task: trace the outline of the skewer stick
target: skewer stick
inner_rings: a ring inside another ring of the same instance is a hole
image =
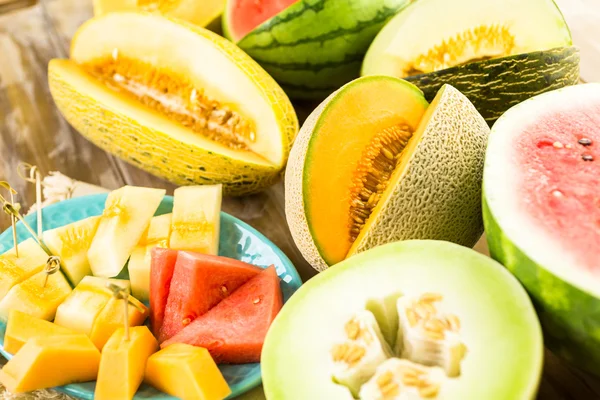
[[[13,237],[13,241],[15,250],[15,254],[18,259],[19,256],[17,238],[16,221],[16,217],[10,213],[6,210],[3,210],[11,217],[11,222]],[[11,204],[15,204],[14,196],[17,192],[5,181],[0,181],[0,186],[9,190],[11,200]],[[0,196],[0,200],[6,204],[7,202],[4,197]]]
[[[60,269],[60,258],[56,256],[50,256],[47,261],[46,265],[44,269],[45,274],[46,274],[43,286],[44,288],[46,287],[49,276],[59,271]]]
[[[129,294],[127,289],[120,286],[116,284],[111,282],[107,282],[106,285],[107,288],[112,291],[113,297],[118,300],[123,300],[124,308],[124,324],[125,334],[124,341],[130,341],[129,330],[129,317],[128,313],[129,301]]]
[[[41,174],[37,166],[26,163],[21,163],[18,168],[17,171],[20,177],[26,181],[35,184],[36,191],[37,229],[37,234],[40,238],[43,233],[42,203],[42,179]]]

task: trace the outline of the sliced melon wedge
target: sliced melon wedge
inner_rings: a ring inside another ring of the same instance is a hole
[[[45,266],[49,256],[32,237],[18,244],[19,257],[16,256],[15,248],[13,248],[0,256],[0,300],[4,297],[13,286],[27,279],[42,270]]]
[[[72,125],[95,144],[135,165],[180,185],[223,183],[226,194],[241,194],[260,190],[276,181],[287,159],[291,144],[298,130],[298,122],[293,108],[284,92],[263,69],[232,43],[200,27],[146,13],[116,12],[92,19],[81,27],[72,41],[70,60],[52,60],[49,65],[49,82],[52,95],[62,113]]]
[[[173,215],[169,245],[171,249],[193,251],[205,254],[218,255],[220,224],[220,216],[222,196],[222,185],[211,185],[209,186],[190,186],[177,188],[174,193]]]
[[[17,310],[11,310],[9,316],[4,337],[3,350],[13,355],[17,353],[25,343],[34,338],[41,337],[62,336],[75,334],[76,332],[58,325],[49,321],[34,317],[30,315]]]
[[[165,190],[131,186],[125,186],[110,193],[107,198],[104,211],[102,215],[95,235],[87,254],[91,269],[95,276],[106,277],[113,277],[118,275],[125,265],[131,253],[148,227],[153,216],[166,192]]]
[[[101,217],[94,216],[70,224],[65,226],[46,231],[42,234],[44,242],[53,254],[61,257],[61,270],[67,277],[73,286],[77,286],[84,277],[92,274],[87,255],[89,249],[97,229]]]

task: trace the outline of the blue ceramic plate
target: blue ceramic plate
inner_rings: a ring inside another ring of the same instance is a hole
[[[221,214],[219,255],[236,259],[265,268],[273,264],[280,278],[284,303],[299,288],[302,282],[292,263],[281,250],[260,233],[245,223],[226,213]],[[68,200],[43,208],[43,225],[46,230],[62,226],[92,216],[100,215],[103,211],[107,194],[97,194]],[[230,398],[236,397],[261,384],[261,372],[259,363],[222,366],[220,368],[232,391]],[[95,381],[86,383],[66,385],[57,389],[70,395],[85,399],[94,399]],[[143,399],[164,400],[175,399],[143,383],[133,399]],[[13,247],[12,233],[9,229],[0,235],[0,254]],[[159,215],[171,212],[174,198],[166,195],[155,215]],[[3,350],[5,325],[0,322],[0,353],[9,360],[12,356]],[[18,243],[31,237],[20,222],[18,228]],[[26,221],[36,230],[36,215],[26,216]]]

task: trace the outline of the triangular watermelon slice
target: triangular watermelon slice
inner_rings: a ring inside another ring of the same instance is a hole
[[[158,337],[163,323],[165,310],[174,269],[178,255],[178,251],[159,247],[152,248],[151,259],[150,288],[150,322],[154,336]]]
[[[179,251],[172,278],[169,295],[164,313],[164,319],[159,336],[159,342],[169,339],[194,320],[205,313],[220,302],[253,277],[260,273],[262,269],[247,263],[230,258],[185,251]]]
[[[207,348],[217,363],[234,364],[254,362],[259,362],[264,340],[270,326],[283,305],[282,295],[275,267],[271,266],[253,278],[205,314],[199,317],[175,336],[161,344],[162,348],[174,343],[184,343],[196,346]]]

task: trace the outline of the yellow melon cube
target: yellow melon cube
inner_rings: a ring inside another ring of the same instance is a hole
[[[10,289],[15,285],[27,279],[40,271],[44,268],[49,257],[46,253],[33,238],[29,238],[18,245],[19,255],[17,259],[14,247],[0,256],[0,299],[4,298]]]
[[[27,341],[34,338],[41,337],[72,335],[77,333],[69,329],[60,326],[46,320],[40,319],[16,310],[11,310],[9,314],[8,322],[4,338],[4,350],[11,354],[15,355]]]
[[[158,342],[146,326],[138,326],[129,329],[129,340],[125,341],[125,334],[124,327],[116,330],[105,345],[102,350],[99,372],[94,396],[95,400],[131,400],[143,380],[147,359],[158,350]]]
[[[124,326],[124,300],[118,300],[112,297],[96,318],[90,336],[93,343],[101,350],[116,330]],[[130,302],[128,308],[129,326],[137,326],[143,324],[148,315],[148,308],[143,304],[134,298],[130,296]],[[135,303],[135,306],[130,303]]]
[[[210,354],[205,348],[197,347],[181,343],[177,343],[164,348],[151,356],[147,361],[145,381],[159,390],[183,400],[222,400],[231,394],[231,390]]]
[[[0,302],[0,320],[7,320],[9,312],[14,309],[31,315],[38,318],[50,321],[54,319],[58,307],[66,298],[70,293],[72,289],[64,276],[60,271],[48,276],[47,282],[45,286],[46,273],[41,271],[22,282],[12,287],[8,293]]]
[[[82,334],[77,335],[41,337],[30,339],[11,360],[0,371],[0,381],[11,393],[19,393],[58,386],[76,382],[85,382],[95,380],[97,375],[100,361],[100,353],[87,336]]]

